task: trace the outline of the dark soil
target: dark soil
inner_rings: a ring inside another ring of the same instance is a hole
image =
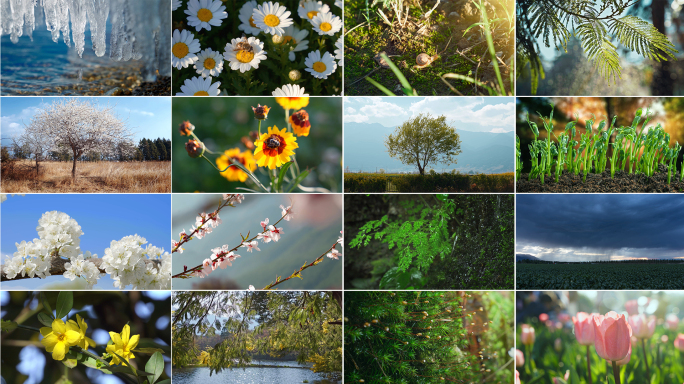
[[[516,192],[527,193],[644,193],[675,193],[684,192],[684,182],[679,182],[679,173],[671,175],[671,184],[667,185],[667,169],[664,165],[660,165],[658,171],[654,176],[649,178],[643,174],[632,174],[622,171],[617,171],[612,179],[609,170],[599,174],[589,173],[585,181],[582,180],[582,174],[575,175],[564,170],[557,184],[555,180],[555,175],[546,175],[543,186],[538,178],[528,181],[529,174],[522,174],[522,178],[516,183]]]

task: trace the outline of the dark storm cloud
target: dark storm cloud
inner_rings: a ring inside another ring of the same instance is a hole
[[[659,249],[671,255],[674,250],[677,256],[684,256],[684,196],[674,195],[518,195],[516,202],[517,240],[519,244],[555,248],[606,250],[626,249]]]

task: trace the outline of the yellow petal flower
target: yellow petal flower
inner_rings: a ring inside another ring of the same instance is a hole
[[[136,358],[132,351],[137,345],[139,341],[139,335],[130,336],[130,325],[125,325],[121,333],[109,332],[113,344],[107,345],[106,350],[109,353],[113,355],[110,365],[121,364],[122,362],[120,358],[113,353],[115,353],[120,356],[128,362],[129,362],[131,358]]]
[[[268,133],[261,136],[255,143],[255,149],[254,156],[258,166],[269,167],[269,169],[274,169],[290,161],[290,156],[294,154],[294,149],[299,148],[296,139],[292,133],[287,132],[287,128],[279,129],[276,126],[268,127]]]
[[[63,360],[70,347],[77,344],[81,337],[80,333],[74,330],[60,319],[55,319],[52,324],[52,328],[45,327],[41,328],[40,333],[44,336],[41,342],[45,347],[47,352],[52,352],[53,359],[58,360]]]

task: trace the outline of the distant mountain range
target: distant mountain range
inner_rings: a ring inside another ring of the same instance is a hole
[[[438,163],[429,165],[428,169],[432,168],[437,172],[456,170],[462,173],[472,172],[477,173],[498,173],[514,171],[514,132],[503,133],[477,132],[462,130],[456,127],[461,141],[461,153],[457,157],[457,163],[450,165]],[[385,137],[394,132],[396,127],[386,127],[377,123],[344,123],[344,166],[353,172],[362,171],[373,172],[383,168],[387,173],[402,172],[413,172],[417,170],[416,166],[402,164],[399,160],[389,157],[384,144]]]
[[[542,260],[534,256],[527,254],[516,254],[516,262],[523,260]]]

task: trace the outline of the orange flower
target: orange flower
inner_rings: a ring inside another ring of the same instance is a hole
[[[258,166],[269,167],[269,169],[274,169],[290,161],[290,156],[294,154],[294,149],[298,148],[295,137],[285,129],[279,130],[276,126],[268,127],[268,133],[261,136],[255,143],[255,148],[254,156]]]
[[[190,136],[190,135],[195,128],[195,126],[188,121],[184,121],[184,122],[180,124],[179,130],[181,135],[185,135]]]
[[[266,106],[267,105],[261,106],[259,103],[256,108],[252,107],[254,113],[255,119],[260,120],[264,120],[266,119],[269,112],[270,108]]]
[[[223,155],[216,159],[217,166],[222,170],[229,166],[229,168],[220,174],[229,181],[236,181],[245,182],[248,177],[247,173],[235,166],[231,166],[230,160],[239,163],[252,172],[257,168],[256,163],[250,151],[240,152],[240,148],[235,148],[225,151]]]
[[[291,116],[290,115],[289,121],[292,125],[294,133],[298,136],[308,136],[311,126],[308,113],[303,109],[296,112]]]
[[[309,104],[309,97],[276,97],[276,102],[281,105],[285,110],[289,109],[298,110],[305,107]]]

